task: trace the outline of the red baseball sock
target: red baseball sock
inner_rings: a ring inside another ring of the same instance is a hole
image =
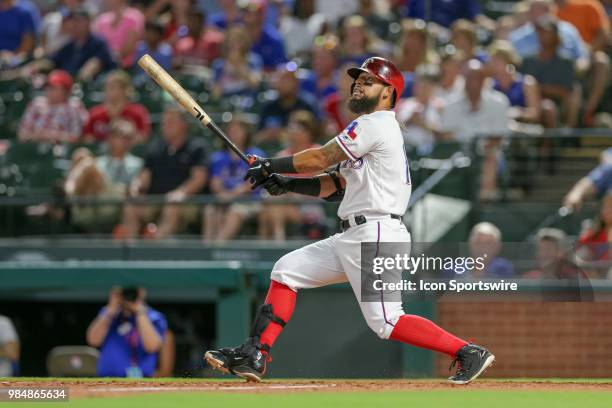
[[[411,345],[444,353],[454,357],[459,349],[464,346],[467,342],[452,335],[441,328],[431,321],[420,316],[405,314],[400,317],[391,333],[390,338]]]
[[[291,317],[295,306],[296,298],[296,292],[291,289],[287,286],[281,283],[272,280],[264,303],[272,305],[272,313],[287,323]],[[265,344],[272,347],[277,338],[280,334],[283,328],[280,324],[271,321],[262,333],[260,337],[260,343]]]

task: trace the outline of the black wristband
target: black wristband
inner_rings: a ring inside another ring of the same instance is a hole
[[[287,173],[293,174],[298,173],[293,164],[293,156],[286,156],[288,157],[272,158],[268,159],[270,163],[270,173],[278,173],[280,174]]]
[[[305,195],[315,196],[318,197],[320,193],[321,189],[321,184],[319,178],[292,178],[290,184],[288,184],[289,191]]]

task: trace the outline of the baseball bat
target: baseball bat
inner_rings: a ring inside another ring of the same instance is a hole
[[[532,241],[536,237],[539,230],[543,228],[548,228],[565,218],[573,214],[573,207],[561,206],[555,213],[551,214],[544,219],[527,237],[527,241]]]
[[[252,162],[225,134],[208,115],[204,110],[178,82],[167,73],[149,54],[146,54],[139,59],[138,64],[145,72],[149,76],[163,89],[171,95],[176,101],[180,105],[189,113],[198,120],[199,123],[207,127],[227,145],[244,161],[249,164]]]

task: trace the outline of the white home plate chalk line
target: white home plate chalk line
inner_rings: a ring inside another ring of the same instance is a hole
[[[87,388],[86,392],[113,393],[148,392],[163,392],[186,391],[200,391],[204,392],[213,391],[239,391],[262,390],[266,390],[273,389],[277,390],[290,389],[303,389],[326,388],[334,387],[337,385],[332,383],[333,384],[317,385],[277,385],[243,386],[239,386],[231,387],[227,386],[209,387],[201,386],[203,387],[178,387],[174,386],[170,387],[159,386],[153,387],[115,387],[93,388]]]

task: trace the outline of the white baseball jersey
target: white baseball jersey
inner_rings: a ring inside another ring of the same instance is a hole
[[[403,136],[393,111],[378,111],[368,114],[362,115],[350,124],[344,131],[334,139],[349,158],[340,164],[340,174],[346,179],[346,188],[344,197],[338,210],[338,217],[345,219],[350,215],[387,214],[403,215],[407,208],[411,192],[411,184],[407,158],[405,153]]]
[[[361,270],[362,242],[377,243],[377,254],[381,256],[396,256],[385,253],[389,248],[381,244],[379,254],[378,244],[384,242],[405,243],[402,253],[410,253],[410,235],[401,220],[392,218],[390,214],[404,215],[410,197],[411,187],[402,134],[393,111],[378,111],[360,117],[349,125],[335,140],[351,159],[341,162],[340,172],[346,181],[346,191],[338,212],[341,218],[351,220],[350,216],[365,215],[367,220],[364,224],[352,226],[347,230],[284,255],[274,266],[271,275],[272,280],[285,284],[295,291],[344,282],[349,282],[358,300],[361,311],[369,327],[383,339],[389,338],[396,322],[404,313],[401,302],[382,297],[376,301],[364,301],[361,297]]]

